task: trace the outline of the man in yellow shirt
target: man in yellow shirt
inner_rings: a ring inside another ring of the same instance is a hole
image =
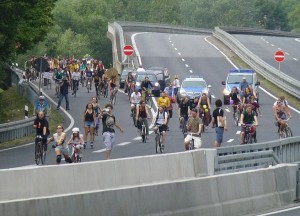
[[[157,102],[158,106],[162,106],[162,107],[166,108],[170,106],[170,100],[166,92],[162,92],[162,93],[161,97],[159,97]]]

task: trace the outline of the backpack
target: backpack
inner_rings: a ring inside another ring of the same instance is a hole
[[[159,111],[157,114],[155,123],[157,123],[159,115]],[[165,120],[165,113],[167,112],[163,111],[163,117]]]

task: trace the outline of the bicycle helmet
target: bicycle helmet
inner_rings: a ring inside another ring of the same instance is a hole
[[[40,96],[39,97],[40,100],[44,100],[46,98],[42,95]]]
[[[74,134],[75,133],[79,133],[80,132],[79,128],[76,127],[72,129],[72,133]]]

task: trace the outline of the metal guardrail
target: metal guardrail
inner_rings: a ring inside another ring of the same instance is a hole
[[[214,33],[213,31],[213,36],[217,38],[225,44],[245,62],[251,67],[264,77],[270,81],[274,84],[288,92],[294,96],[300,99],[300,81],[297,80],[287,75],[275,68],[271,66],[264,61],[249,50],[239,41],[234,37],[225,31],[216,26]]]
[[[271,165],[275,165],[281,163],[300,163],[300,136],[284,139],[278,140],[255,144],[224,147],[217,148],[217,153],[215,161],[215,174],[234,172],[245,170],[267,167]]]

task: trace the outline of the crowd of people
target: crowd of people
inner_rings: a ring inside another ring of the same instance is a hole
[[[97,137],[102,121],[102,130],[103,142],[106,148],[106,159],[110,159],[112,150],[115,144],[115,126],[123,133],[123,129],[117,122],[115,117],[112,112],[113,110],[112,100],[118,89],[118,85],[116,76],[107,76],[105,67],[101,61],[91,60],[85,60],[79,61],[75,60],[54,62],[54,60],[50,69],[53,73],[53,78],[56,82],[57,86],[58,105],[56,110],[59,110],[64,97],[66,101],[66,110],[70,110],[68,93],[70,89],[74,94],[74,88],[78,89],[79,83],[86,86],[90,83],[94,83],[96,92],[89,103],[86,104],[82,117],[84,131],[81,135],[78,127],[74,128],[72,132],[72,137],[67,141],[66,135],[63,131],[63,125],[57,125],[57,132],[49,139],[48,119],[52,110],[42,94],[35,105],[33,114],[38,116],[34,123],[37,135],[42,135],[45,144],[55,142],[54,148],[57,156],[56,162],[59,163],[64,156],[66,162],[72,162],[68,149],[68,145],[73,144],[84,149],[89,145],[93,150],[95,134]],[[173,110],[175,105],[178,110],[178,114],[180,129],[187,127],[183,144],[185,150],[189,150],[190,141],[193,140],[195,149],[202,147],[201,134],[210,126],[215,129],[215,140],[213,144],[214,147],[220,147],[223,141],[223,135],[227,128],[227,121],[222,102],[219,98],[215,102],[215,109],[212,111],[210,99],[206,93],[192,99],[185,97],[177,104],[177,95],[180,84],[178,76],[165,87],[157,101],[157,112],[152,115],[147,104],[147,95],[151,93],[152,86],[147,77],[141,84],[141,91],[131,86],[134,78],[130,72],[125,80],[130,104],[130,116],[135,118],[134,126],[140,130],[142,123],[146,128],[146,139],[149,139],[149,120],[152,116],[152,121],[154,131],[160,131],[162,138],[161,143],[164,150],[166,143],[166,134],[169,129],[171,120],[174,115]],[[248,82],[244,78],[238,86],[232,88],[230,95],[230,104],[234,111],[239,108],[241,129],[240,138],[240,143],[244,145],[245,125],[252,125],[254,129],[254,138],[256,143],[256,129],[258,126],[258,116],[262,116],[257,96]],[[274,104],[273,108],[275,118],[278,123],[278,133],[281,133],[286,124],[285,120],[287,116],[291,117],[286,99],[282,95]],[[103,108],[99,104],[98,99],[104,85],[110,90],[109,101]],[[139,68],[142,74],[142,68]]]

